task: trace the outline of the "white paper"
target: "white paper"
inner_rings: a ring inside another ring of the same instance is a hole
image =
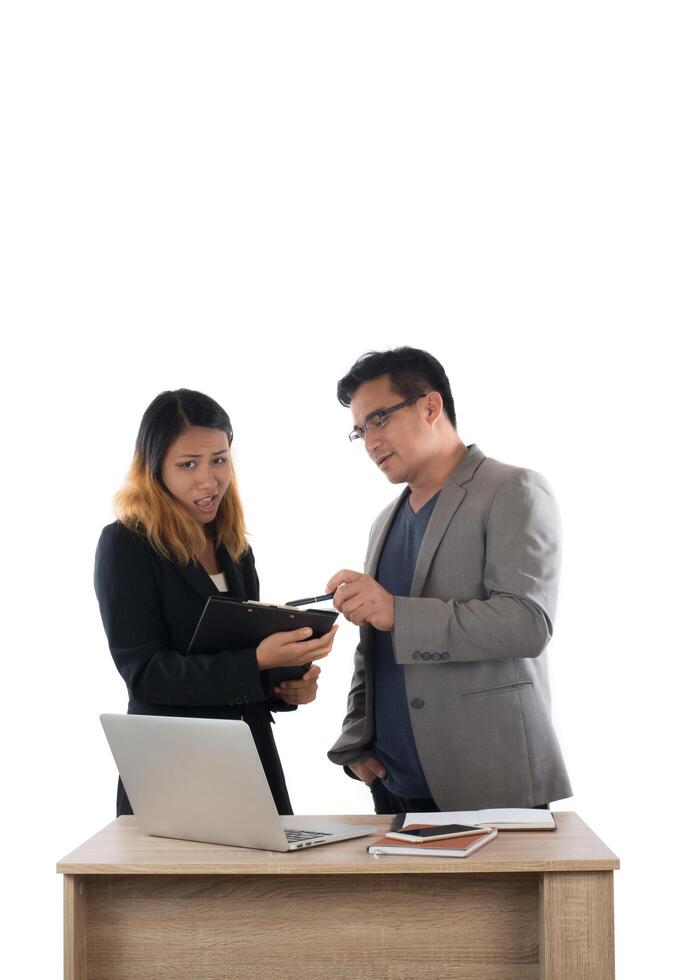
[[[530,824],[554,827],[554,818],[551,812],[547,810],[528,808],[502,808],[473,811],[458,811],[427,813],[407,813],[404,820],[404,825],[415,823],[422,823],[436,825],[443,825],[453,823],[472,825],[490,825],[494,826]]]

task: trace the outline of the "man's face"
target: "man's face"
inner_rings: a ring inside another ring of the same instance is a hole
[[[409,483],[415,478],[426,457],[430,427],[425,420],[424,406],[425,397],[400,409],[385,419],[383,427],[371,425],[364,436],[365,449],[372,460],[392,483]],[[354,392],[350,406],[354,424],[361,426],[370,415],[382,409],[387,409],[404,401],[404,396],[394,390],[388,374],[363,383]]]

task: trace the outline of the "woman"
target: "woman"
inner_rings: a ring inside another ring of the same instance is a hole
[[[302,678],[271,689],[268,668],[306,664],[329,654],[337,627],[321,639],[310,639],[311,629],[272,634],[253,649],[229,649],[214,655],[185,654],[208,596],[221,590],[238,599],[258,599],[260,590],[252,551],[246,541],[244,519],[230,452],[233,435],[228,415],[214,400],[199,392],[183,389],[161,393],[144,412],[128,479],[113,503],[118,520],[102,530],[95,561],[95,588],[113,659],[129,690],[128,713],[243,719],[251,729],[279,813],[292,813],[281,764],[272,734],[270,710],[292,710],[315,699],[319,668],[314,664]],[[117,815],[133,813],[124,790],[119,781]]]

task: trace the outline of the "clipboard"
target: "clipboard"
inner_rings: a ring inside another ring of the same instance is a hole
[[[257,647],[261,641],[273,633],[309,627],[313,629],[313,638],[318,638],[329,632],[339,615],[336,610],[302,609],[297,607],[269,604],[252,600],[240,600],[216,594],[208,598],[187,650],[188,654],[214,654],[225,650]],[[288,666],[269,669],[272,688],[284,680],[300,679],[309,668],[310,664],[299,666]]]

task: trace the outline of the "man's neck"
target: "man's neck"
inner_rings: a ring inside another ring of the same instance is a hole
[[[433,496],[441,490],[467,452],[467,446],[457,437],[454,443],[431,461],[422,471],[414,481],[409,482],[409,487],[411,491],[410,504],[413,510],[417,512]]]

